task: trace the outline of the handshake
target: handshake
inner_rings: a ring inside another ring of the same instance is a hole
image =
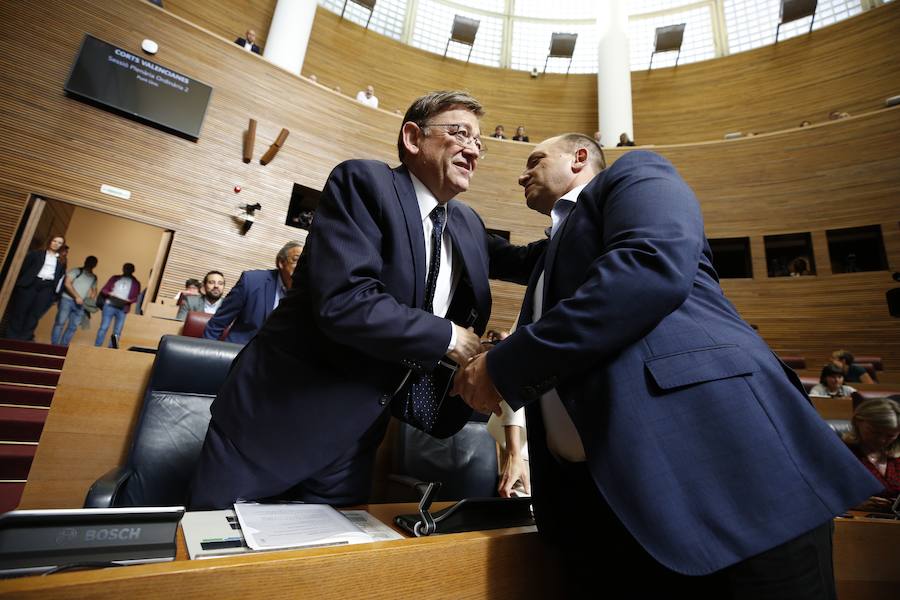
[[[500,403],[502,398],[493,383],[487,370],[486,355],[487,350],[472,328],[465,329],[455,324],[456,332],[456,344],[454,349],[447,355],[460,365],[455,375],[450,394],[461,396],[468,406],[474,410],[486,414],[494,413],[499,416],[501,412]]]

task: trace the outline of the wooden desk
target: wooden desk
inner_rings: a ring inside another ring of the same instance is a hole
[[[839,419],[850,420],[853,414],[852,399],[848,397],[833,398],[827,397],[815,397],[811,396],[810,399],[814,407],[823,419]]]
[[[196,561],[178,560],[174,562],[59,574],[47,577],[31,577],[0,581],[0,597],[55,599],[149,598],[248,599],[306,598],[345,600],[349,598],[395,599],[402,598],[529,598],[542,599],[559,597],[560,577],[556,563],[545,550],[533,528],[515,528],[340,547],[259,553]],[[393,515],[414,511],[413,505],[372,505],[369,510],[383,522],[390,523]]]
[[[125,349],[131,346],[144,346],[156,348],[162,336],[168,334],[179,334],[183,325],[182,322],[164,318],[129,313],[126,317],[120,341],[120,348]],[[77,329],[71,341],[70,346],[93,346],[102,316],[97,312],[91,316],[90,329]],[[49,343],[53,324],[56,314],[56,310],[49,310],[39,323],[35,331],[35,340],[40,342]],[[111,324],[104,345],[108,344],[109,337],[111,333]]]

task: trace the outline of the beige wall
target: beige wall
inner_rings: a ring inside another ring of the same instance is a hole
[[[121,267],[126,262],[132,262],[136,268],[135,275],[145,288],[164,229],[100,212],[75,206],[66,234],[67,243],[70,247],[68,262],[69,268],[81,266],[88,255],[95,255],[99,261],[95,273],[98,278],[98,285],[102,286],[110,276],[121,273]]]

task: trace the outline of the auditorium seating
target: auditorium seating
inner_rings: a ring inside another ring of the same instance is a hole
[[[789,356],[779,355],[779,358],[789,367],[795,370],[802,370],[807,368],[807,364],[805,358],[801,356]]]
[[[181,333],[181,335],[191,337],[202,338],[206,325],[213,315],[200,311],[191,311],[187,313]]]
[[[436,500],[457,500],[469,497],[491,497],[497,495],[498,469],[496,444],[484,422],[473,421],[466,424],[461,431],[446,439],[434,438],[404,423],[400,423],[394,443],[393,473],[388,478],[395,484],[390,487],[388,502],[418,501],[418,495],[411,493],[418,482],[440,482],[442,486]]]
[[[226,376],[233,360],[242,347],[236,344],[179,336],[164,336],[160,342],[127,459],[124,465],[112,469],[92,485],[86,496],[84,506],[90,508],[130,506],[165,506],[186,504],[188,485],[204,439],[210,418],[209,407]]]

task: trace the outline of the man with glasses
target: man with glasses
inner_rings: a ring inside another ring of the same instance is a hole
[[[292,286],[292,276],[302,251],[302,243],[295,239],[286,243],[276,255],[276,269],[243,271],[232,291],[224,298],[221,305],[212,318],[208,321],[203,334],[204,338],[218,340],[226,333],[224,341],[245,344],[254,336],[274,309]]]
[[[376,450],[383,437],[391,413],[438,437],[450,436],[465,424],[472,411],[458,398],[442,398],[447,383],[435,368],[444,357],[463,365],[480,350],[479,337],[488,322],[491,306],[488,275],[525,284],[543,242],[516,249],[497,236],[488,236],[479,215],[453,197],[467,189],[482,152],[479,123],[483,110],[478,101],[464,92],[435,92],[417,99],[407,111],[396,143],[402,165],[395,169],[375,160],[351,160],[338,165],[327,179],[301,259],[293,275],[293,286],[237,360],[211,409],[212,419],[191,488],[191,508],[225,508],[237,499],[283,498],[346,506],[368,501]]]

